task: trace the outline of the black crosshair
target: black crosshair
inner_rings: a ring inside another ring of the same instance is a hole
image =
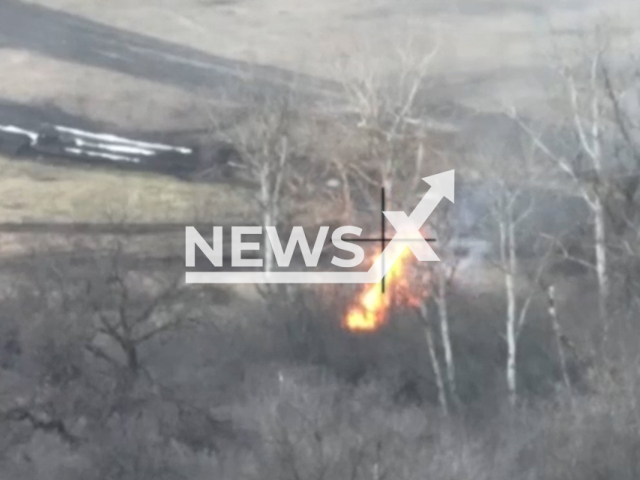
[[[344,240],[355,242],[380,242],[382,259],[382,269],[385,270],[384,257],[384,249],[391,240],[391,239],[386,236],[386,218],[384,214],[386,207],[386,195],[385,188],[381,187],[381,207],[380,238],[358,238],[346,239]],[[386,274],[382,276],[381,287],[382,293],[385,293],[385,284]],[[433,238],[423,238],[428,242],[434,242],[437,240]],[[403,239],[406,241],[421,241],[417,239]]]

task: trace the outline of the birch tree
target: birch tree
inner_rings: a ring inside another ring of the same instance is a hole
[[[421,319],[430,360],[434,374],[438,395],[438,402],[444,414],[448,416],[449,408],[442,372],[435,345],[432,325],[429,314],[428,301],[424,300],[420,306],[420,317]]]
[[[284,190],[290,167],[290,115],[289,98],[278,98],[276,99],[261,99],[253,104],[250,111],[246,112],[247,117],[225,135],[238,150],[240,159],[234,165],[245,179],[255,186],[253,199],[258,208],[262,227],[272,226],[277,227],[282,221],[288,207],[285,205]],[[264,243],[264,271],[273,271],[273,256]]]
[[[440,49],[440,42],[437,38],[431,49],[424,52],[412,45],[402,48],[397,48],[394,68],[389,75],[378,69],[373,58],[353,62],[341,66],[339,74],[346,97],[348,118],[352,118],[356,128],[352,129],[350,123],[346,132],[347,150],[336,161],[340,164],[339,169],[351,188],[355,188],[375,207],[379,204],[378,193],[381,187],[385,188],[387,196],[392,204],[401,207],[411,200],[419,181],[424,162],[428,120],[425,115],[424,95],[430,68]]]
[[[521,190],[517,188],[509,188],[504,181],[500,183],[493,207],[492,213],[498,228],[499,236],[499,264],[504,276],[504,285],[507,303],[506,308],[505,331],[504,337],[507,344],[506,379],[510,404],[515,405],[517,397],[517,352],[518,338],[525,322],[531,296],[521,305],[518,304],[516,280],[518,273],[518,259],[517,228],[527,217],[531,212],[530,208],[521,213],[516,210],[522,194]]]
[[[266,91],[256,81],[254,88],[247,88],[247,97],[241,105],[228,112],[224,118],[216,118],[211,114],[212,136],[234,147],[235,154],[230,165],[236,172],[236,178],[245,184],[258,213],[258,222],[263,227],[271,226],[276,228],[286,224],[297,211],[301,200],[308,200],[307,191],[312,162],[310,152],[313,141],[313,122],[309,119],[302,100],[298,96],[294,85],[288,85],[277,89]],[[264,271],[271,271],[274,267],[274,260],[267,241],[263,245]],[[243,78],[248,85],[252,86],[251,77]]]
[[[504,339],[507,345],[506,380],[510,405],[515,405],[517,401],[518,384],[517,367],[518,342],[525,326],[532,301],[540,289],[540,281],[548,265],[548,260],[552,251],[549,242],[542,238],[539,243],[547,244],[545,251],[536,261],[536,267],[527,271],[520,268],[519,255],[520,234],[526,227],[526,222],[536,207],[531,193],[524,191],[528,187],[518,186],[512,186],[502,183],[497,194],[492,213],[498,228],[499,238],[499,266],[503,273],[506,299],[506,310]],[[518,287],[519,279],[524,280],[526,285],[524,290]],[[526,202],[526,206],[522,206],[523,197]]]
[[[434,300],[438,314],[439,321],[440,337],[443,350],[447,389],[455,405],[460,403],[457,386],[455,362],[450,330],[449,305],[449,298],[451,286],[457,271],[459,260],[451,250],[451,241],[453,237],[452,222],[449,213],[451,204],[441,204],[431,216],[429,224],[429,233],[437,238],[438,252],[441,261],[429,266],[430,271],[429,275],[431,287],[430,295]]]
[[[429,149],[429,134],[431,123],[426,102],[429,71],[440,50],[440,39],[436,38],[432,47],[425,52],[411,44],[396,49],[395,70],[386,75],[376,70],[373,58],[342,67],[341,76],[348,103],[349,112],[357,127],[355,133],[349,136],[349,147],[353,149],[347,152],[348,159],[340,162],[338,166],[344,183],[354,188],[367,199],[372,210],[378,210],[377,194],[382,186],[385,190],[389,209],[398,208],[408,211],[415,206],[416,193],[421,187],[428,155],[430,165],[445,163],[450,167],[450,163]],[[428,309],[425,303],[420,310],[426,341],[438,388],[440,406],[448,413],[447,390],[455,403],[458,403],[454,356],[450,335],[448,307],[448,289],[456,266],[450,262],[444,262],[420,277],[434,298],[439,320],[440,339],[442,343],[446,376],[442,374],[436,350],[433,323],[428,317]],[[435,233],[441,248],[446,248],[447,228],[442,216],[437,232],[429,231],[430,236]],[[348,200],[347,204],[352,205],[350,188],[344,195]]]
[[[478,173],[487,191],[488,210],[486,220],[486,226],[491,235],[495,235],[498,249],[496,265],[503,277],[506,305],[502,337],[506,343],[507,351],[505,366],[505,377],[509,403],[515,406],[518,396],[518,343],[528,318],[529,310],[534,297],[539,291],[539,281],[544,272],[551,250],[548,246],[549,240],[539,235],[532,219],[537,210],[536,200],[539,195],[544,195],[545,191],[540,189],[537,181],[542,178],[543,171],[536,160],[536,152],[531,142],[523,141],[517,149],[514,145],[487,145],[484,150],[470,156],[468,162],[479,169]],[[531,249],[536,259],[533,265],[521,265],[521,257],[524,243]]]
[[[571,388],[571,382],[568,373],[566,355],[563,340],[564,336],[559,319],[556,298],[556,290],[554,285],[550,285],[546,287],[546,293],[548,304],[548,311],[551,322],[557,349],[562,377],[564,385],[570,392]]]
[[[610,115],[615,130],[619,135],[621,147],[616,149],[616,157],[622,157],[619,163],[619,174],[615,176],[607,205],[607,213],[610,218],[611,229],[617,240],[616,248],[621,259],[624,298],[638,306],[638,262],[640,258],[640,218],[638,214],[638,193],[640,189],[640,127],[637,92],[640,91],[640,78],[637,69],[614,70],[611,66],[605,64],[602,70],[603,82],[606,97],[611,106]],[[630,308],[628,314],[633,315]]]
[[[584,60],[575,65],[565,64],[560,71],[564,79],[568,108],[568,123],[572,128],[577,140],[572,151],[555,147],[518,115],[516,109],[512,107],[510,113],[532,140],[537,148],[556,165],[559,170],[571,182],[573,190],[577,191],[591,211],[593,222],[593,240],[595,255],[595,269],[598,286],[598,305],[599,319],[602,327],[601,348],[606,342],[611,321],[610,296],[611,284],[608,248],[608,228],[606,202],[611,192],[611,184],[608,178],[607,167],[611,173],[612,164],[606,165],[605,150],[605,140],[611,132],[611,124],[607,119],[607,106],[606,92],[603,88],[603,57],[606,46],[600,41]]]

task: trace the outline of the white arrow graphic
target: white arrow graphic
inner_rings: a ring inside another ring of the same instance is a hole
[[[454,170],[423,178],[431,187],[408,217],[404,211],[385,211],[384,214],[397,232],[370,269],[369,272],[377,272],[380,281],[390,270],[405,248],[410,248],[419,261],[439,261],[439,259],[429,244],[423,237],[420,230],[442,199],[446,198],[453,203],[455,191],[455,180]]]
[[[419,261],[439,261],[439,258],[419,231],[444,197],[454,203],[455,183],[454,170],[422,178],[431,187],[408,217],[403,211],[385,211],[384,214],[397,232],[368,271],[364,272],[211,272],[186,272],[185,283],[202,284],[265,284],[269,283],[292,284],[356,284],[378,283],[385,277],[406,247],[410,248]]]

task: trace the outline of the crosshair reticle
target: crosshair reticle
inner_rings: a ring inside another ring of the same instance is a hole
[[[384,272],[384,252],[385,248],[391,239],[386,236],[386,218],[384,214],[386,207],[386,192],[384,187],[382,187],[380,200],[381,204],[380,231],[380,237],[378,238],[371,237],[361,238],[345,238],[344,240],[358,243],[361,242],[379,242],[381,249],[382,268]],[[386,288],[385,283],[386,275],[383,275],[381,283],[381,287],[382,293],[385,293]],[[436,238],[423,238],[428,242],[436,242]],[[418,239],[402,239],[405,241],[422,241]]]

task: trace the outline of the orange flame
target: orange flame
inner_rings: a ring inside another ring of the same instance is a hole
[[[389,310],[392,305],[397,302],[412,306],[418,306],[420,302],[420,297],[411,291],[409,279],[409,262],[415,258],[409,248],[403,248],[402,252],[386,276],[386,293],[382,292],[381,284],[367,285],[359,294],[356,301],[349,309],[344,318],[344,327],[353,332],[371,332],[376,330],[386,323]]]

